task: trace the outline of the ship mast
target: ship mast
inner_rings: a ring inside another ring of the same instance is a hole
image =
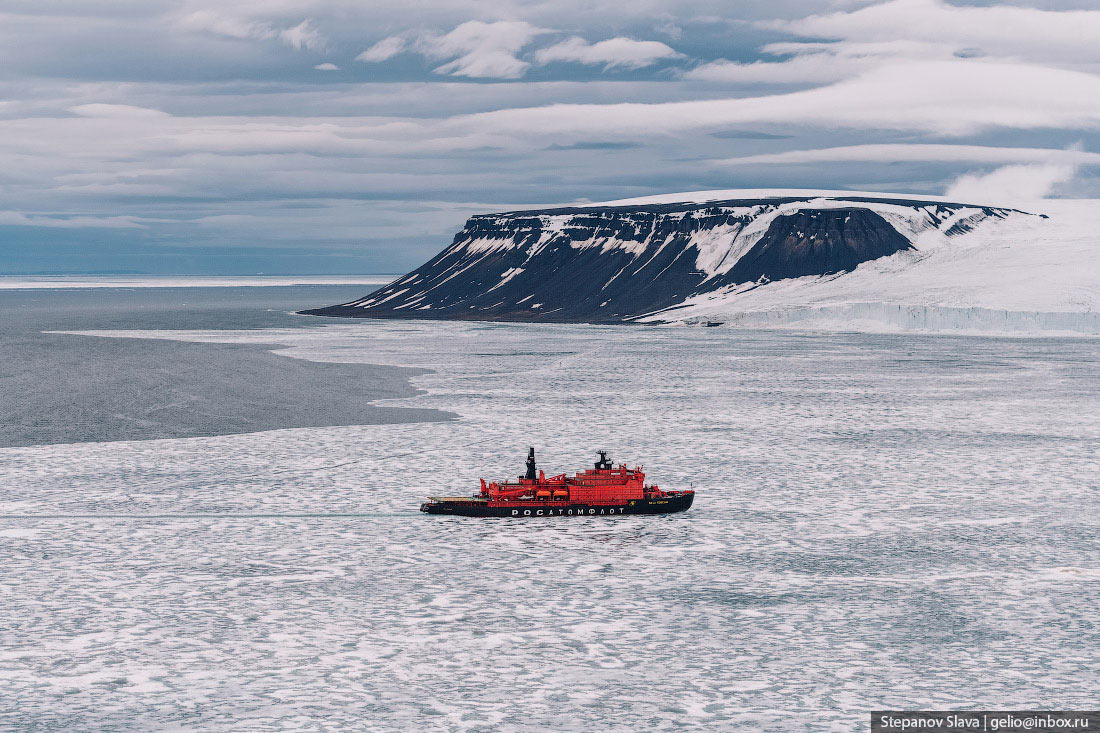
[[[531,480],[533,481],[537,479],[537,474],[534,447],[530,447],[526,463],[526,473],[524,477],[527,480]]]

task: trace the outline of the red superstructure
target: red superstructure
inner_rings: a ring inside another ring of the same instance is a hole
[[[693,491],[663,491],[655,485],[645,486],[645,473],[641,467],[628,468],[625,464],[614,465],[608,460],[606,451],[599,451],[600,459],[593,468],[571,476],[564,473],[549,477],[536,468],[533,447],[527,459],[527,472],[515,482],[487,482],[482,478],[480,493],[471,497],[434,498],[420,508],[425,512],[481,516],[543,516],[654,513],[665,513],[689,508],[694,495]]]

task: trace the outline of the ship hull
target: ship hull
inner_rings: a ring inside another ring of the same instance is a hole
[[[687,510],[693,504],[694,492],[660,498],[634,500],[623,504],[607,505],[594,505],[579,503],[566,504],[554,502],[524,503],[520,505],[494,505],[484,502],[429,502],[421,505],[421,511],[429,514],[474,517],[529,518],[558,517],[577,517],[581,516],[602,517],[630,515],[649,515],[673,513]]]

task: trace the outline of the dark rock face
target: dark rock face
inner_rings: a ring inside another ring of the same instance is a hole
[[[912,244],[878,214],[865,208],[837,208],[831,209],[804,210],[776,217],[762,239],[737,261],[724,280],[730,284],[764,279],[773,280],[851,271],[861,263],[913,248]]]
[[[807,198],[775,197],[755,199],[597,207],[576,207],[473,216],[450,246],[415,271],[359,300],[304,313],[333,316],[516,321],[619,323],[675,306],[693,295],[730,285],[845,272],[862,263],[914,248],[874,207],[901,207],[928,227],[961,234],[987,218],[1007,216],[1009,210],[917,201],[857,197],[832,199],[849,205],[813,206]],[[771,217],[762,236],[760,217]]]
[[[620,322],[627,317],[674,304],[691,294],[706,276],[695,269],[694,257],[683,256],[683,248],[666,247],[662,250],[658,244],[647,244],[639,257],[622,250],[601,251],[598,247],[575,249],[569,239],[579,233],[567,231],[559,239],[544,243],[535,263],[529,260],[525,247],[502,249],[482,254],[450,249],[399,281],[367,297],[376,301],[338,313],[321,312],[325,315],[381,316],[404,318],[453,318],[458,319],[569,322],[578,321]],[[513,241],[525,246],[537,241],[539,237],[517,232]],[[407,288],[406,292],[389,299],[393,294]]]

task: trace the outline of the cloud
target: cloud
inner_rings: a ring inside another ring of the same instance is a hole
[[[325,241],[370,242],[386,261],[414,264],[394,241],[427,224],[416,208],[426,196],[440,203],[421,253],[438,248],[474,205],[481,211],[582,198],[602,201],[669,191],[738,186],[782,186],[939,192],[960,172],[976,197],[999,188],[1020,193],[1090,194],[1100,191],[1096,153],[1047,150],[1079,137],[1100,154],[1100,57],[1095,4],[1082,0],[783,0],[767,3],[672,0],[599,6],[588,0],[384,3],[356,0],[158,0],[91,3],[17,3],[0,24],[0,163],[0,211],[12,238],[28,235],[25,226],[88,228],[87,241],[133,240],[148,248],[194,242],[264,244],[276,239],[327,251]],[[369,79],[333,85],[359,54],[360,62],[401,61],[368,68]],[[627,79],[593,79],[607,66],[644,69]],[[1083,174],[1070,185],[1054,182],[1077,164]],[[681,77],[664,72],[658,82],[643,77],[699,63]],[[1076,15],[1049,10],[1073,4],[1090,10]],[[519,79],[501,84],[468,83],[468,78]],[[330,62],[342,71],[301,75]],[[667,56],[671,47],[694,57],[690,63]],[[724,167],[698,163],[736,154]],[[625,51],[610,42],[631,35]]]
[[[326,45],[326,39],[307,19],[295,26],[278,31],[278,38],[288,45],[298,50],[306,49],[313,50],[323,50]]]
[[[27,214],[16,211],[0,211],[0,226],[18,226],[72,229],[93,228],[141,228],[142,226],[134,217],[120,216],[97,217],[93,216],[62,216],[46,214]]]
[[[434,69],[434,73],[469,77],[514,79],[523,76],[530,64],[517,58],[516,54],[539,35],[551,32],[522,21],[500,21],[492,23],[477,21],[467,21],[444,35],[420,35],[415,44],[416,49],[431,59],[441,60],[449,58],[453,60]]]
[[[949,5],[941,0],[892,0],[851,11],[815,15],[799,19],[767,22],[762,25],[808,37],[870,42],[914,41],[919,43],[948,44],[957,52],[977,52],[1001,57],[1044,61],[1058,60],[1074,64],[1086,59],[1095,64],[1100,43],[1100,10],[1052,11],[1000,4],[977,7]]]
[[[1001,164],[1018,163],[1071,165],[1100,165],[1100,154],[1071,149],[1059,149],[963,145],[898,143],[894,144],[870,144],[806,150],[796,150],[731,158],[715,161],[717,165],[806,164],[844,162],[870,162],[887,163],[910,162],[983,163]]]
[[[530,64],[519,60],[513,55],[505,51],[493,50],[486,50],[467,54],[462,57],[433,69],[434,73],[479,78],[517,79],[524,75]]]
[[[1059,184],[1067,183],[1075,177],[1076,171],[1074,165],[1049,164],[1045,165],[1014,165],[1006,166],[984,174],[969,174],[961,176],[948,186],[944,196],[962,201],[1031,201],[1048,197]]]
[[[640,143],[624,141],[579,141],[574,143],[565,145],[559,144],[551,144],[544,149],[549,150],[560,151],[573,150],[622,150],[633,149],[641,147]]]
[[[241,40],[266,40],[277,39],[297,50],[322,50],[327,44],[326,37],[317,30],[309,19],[304,20],[296,25],[280,28],[269,23],[234,16],[211,10],[199,10],[176,18],[174,26],[189,31],[201,31]]]
[[[713,82],[745,84],[799,84],[824,83],[848,78],[888,63],[977,58],[999,61],[1051,64],[1082,70],[1100,70],[1100,11],[1053,11],[998,5],[979,7],[957,7],[938,0],[893,0],[855,9],[800,18],[759,22],[760,26],[823,41],[770,43],[762,48],[762,53],[783,58],[775,61],[759,60],[745,63],[720,59],[705,63],[683,74],[685,79]]]
[[[655,27],[656,31],[668,37],[673,40],[681,40],[684,35],[684,31],[682,27],[674,23],[668,22],[659,22]]]
[[[834,84],[791,93],[763,96],[649,104],[571,105],[510,109],[468,116],[463,123],[519,132],[595,134],[661,134],[693,129],[719,129],[726,126],[771,123],[786,129],[796,125],[829,128],[922,131],[938,135],[957,136],[992,129],[1100,129],[1100,75],[1032,65],[960,59],[887,65]]]
[[[831,55],[813,54],[781,62],[758,61],[750,63],[733,62],[723,59],[703,64],[684,73],[683,78],[690,80],[727,83],[780,84],[836,81],[860,70],[856,64],[838,64]]]
[[[955,56],[950,48],[942,44],[901,41],[896,42],[840,43],[803,43],[789,42],[768,44],[761,50],[765,53],[778,56],[787,55],[793,57],[780,61],[760,61],[741,63],[721,59],[701,65],[684,73],[684,79],[714,82],[755,84],[798,84],[831,82],[851,77],[887,63],[895,63],[900,59],[927,60],[938,59],[950,60]]]
[[[369,48],[358,55],[354,60],[369,63],[385,61],[405,51],[407,46],[407,42],[403,37],[397,36],[390,36],[376,43]]]
[[[356,60],[366,62],[382,62],[410,49],[432,60],[448,61],[432,70],[438,74],[479,78],[516,79],[522,77],[533,63],[519,56],[537,37],[555,32],[523,21],[499,21],[495,22],[467,21],[445,34],[422,32],[410,42],[402,35],[391,36],[378,42],[357,56]],[[666,44],[655,41],[638,41],[624,37],[616,37],[591,44],[581,37],[573,37],[537,51],[529,57],[535,64],[544,65],[556,62],[571,62],[591,65],[602,64],[605,70],[616,68],[637,69],[682,56]]]
[[[160,110],[129,105],[98,103],[90,103],[68,107],[69,111],[82,117],[101,118],[149,118],[168,117],[168,114]]]
[[[769,140],[778,140],[789,139],[792,135],[779,134],[748,130],[722,130],[710,133],[711,137],[723,139]]]
[[[210,10],[198,10],[175,19],[175,25],[179,28],[190,31],[204,31],[231,38],[240,39],[268,39],[273,37],[275,33],[274,29],[268,24],[226,15]]]
[[[573,62],[590,65],[603,64],[605,70],[618,67],[629,69],[643,68],[664,60],[682,57],[675,50],[663,43],[655,41],[638,41],[624,37],[617,37],[591,44],[579,37],[573,37],[554,45],[537,51],[534,56],[536,62],[542,65],[554,62]]]
[[[324,63],[318,64],[313,67],[315,70],[328,71],[337,71],[340,67],[335,64],[328,62]]]

